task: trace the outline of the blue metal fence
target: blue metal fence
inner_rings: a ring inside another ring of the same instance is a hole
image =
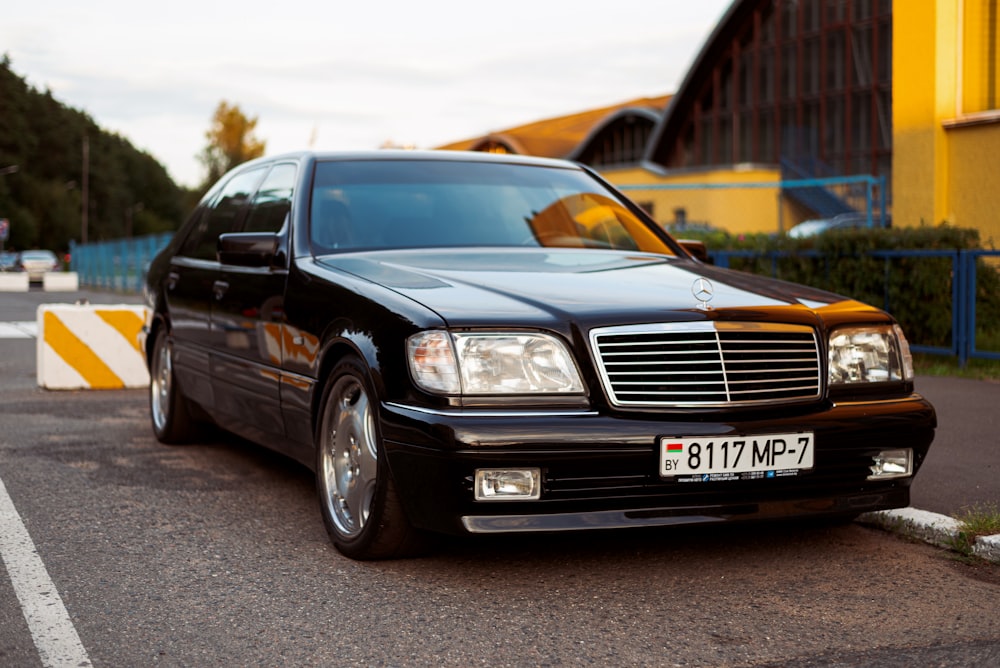
[[[172,233],[154,235],[79,245],[71,242],[70,251],[71,257],[70,270],[78,273],[80,285],[120,292],[141,292],[144,278],[150,262],[157,253],[168,244],[173,235]]]

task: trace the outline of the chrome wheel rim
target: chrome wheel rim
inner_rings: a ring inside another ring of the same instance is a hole
[[[339,533],[348,538],[356,537],[364,528],[368,520],[374,500],[377,476],[377,438],[375,433],[374,416],[368,396],[361,382],[353,376],[344,376],[338,380],[330,393],[324,419],[321,447],[321,472],[325,501],[330,519]]]
[[[158,346],[154,356],[153,372],[150,379],[151,407],[152,418],[157,429],[162,431],[167,425],[172,377],[172,362],[168,343],[164,337]]]

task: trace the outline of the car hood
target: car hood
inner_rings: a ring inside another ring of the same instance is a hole
[[[815,310],[846,301],[843,297],[803,286],[722,269],[694,261],[651,254],[593,250],[555,249],[433,249],[341,254],[318,258],[319,264],[347,272],[392,289],[437,312],[451,327],[494,322],[530,324],[553,319],[591,325],[703,319],[749,310],[753,317],[768,319],[779,313],[794,320],[815,320]],[[701,302],[694,295],[699,279],[708,279],[712,297]]]

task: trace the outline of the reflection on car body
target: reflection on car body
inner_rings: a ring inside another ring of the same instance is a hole
[[[385,558],[417,552],[432,532],[483,533],[615,528],[803,516],[838,516],[908,505],[909,486],[934,437],[934,408],[914,390],[911,360],[903,333],[888,313],[823,291],[712,267],[696,260],[637,207],[586,168],[559,161],[482,154],[381,152],[299,153],[254,161],[235,169],[210,190],[180,232],[150,266],[145,295],[152,314],[147,335],[153,430],[165,443],[195,439],[199,422],[207,420],[305,463],[315,471],[323,519],[334,545],[353,558]]]

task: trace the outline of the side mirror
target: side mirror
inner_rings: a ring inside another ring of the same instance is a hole
[[[691,255],[698,260],[707,264],[715,264],[709,254],[707,248],[704,242],[699,240],[681,239],[677,239],[678,243]]]
[[[217,256],[220,263],[248,267],[267,267],[273,264],[278,254],[279,240],[278,235],[274,233],[226,233],[219,236],[217,248]]]

